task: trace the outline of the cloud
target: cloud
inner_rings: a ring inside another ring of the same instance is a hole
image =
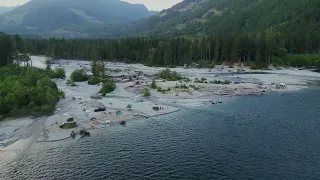
[[[154,10],[159,10],[157,11],[169,8],[178,3],[182,1],[183,0],[123,0],[131,3],[137,3],[144,4],[149,8],[147,9]]]
[[[0,6],[13,6],[25,4],[27,2],[31,0],[0,0]]]
[[[153,10],[158,10],[158,11],[169,8],[178,3],[182,1],[183,0],[123,0],[131,3],[135,3],[144,4],[146,5],[148,9]],[[31,0],[0,0],[0,6],[10,6],[21,5]]]

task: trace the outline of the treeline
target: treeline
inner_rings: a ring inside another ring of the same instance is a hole
[[[279,37],[277,36],[269,37],[268,32],[254,35],[240,34],[235,34],[216,37],[204,37],[199,39],[195,39],[183,37],[169,38],[144,37],[120,39],[53,39],[26,39],[24,42],[26,51],[32,54],[50,56],[56,59],[104,60],[132,63],[141,63],[146,65],[159,66],[165,66],[190,64],[194,63],[206,65],[213,64],[227,63],[231,64],[236,63],[243,63],[247,65],[256,65],[263,66],[273,63],[277,65],[300,66],[312,66],[320,64],[319,56],[315,55],[320,53],[320,39],[314,39],[310,41],[302,40],[297,37]],[[312,58],[300,58],[303,56],[294,56],[294,54],[311,54]],[[291,61],[289,57],[296,57]]]
[[[27,63],[30,59],[24,48],[24,46],[23,42],[24,42],[21,37],[17,35],[13,36],[11,36],[4,34],[0,34],[0,67],[7,66],[5,65],[12,64],[14,61],[19,64],[23,62]]]
[[[0,67],[4,66],[13,62],[13,44],[10,38],[10,36],[5,35],[1,34],[3,35],[0,35]]]

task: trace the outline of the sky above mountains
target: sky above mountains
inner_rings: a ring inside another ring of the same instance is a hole
[[[145,4],[149,10],[156,10],[158,11],[169,8],[178,3],[182,1],[183,0],[123,0],[132,3],[136,3]],[[29,1],[30,0],[0,0],[0,6],[12,6],[21,5]]]

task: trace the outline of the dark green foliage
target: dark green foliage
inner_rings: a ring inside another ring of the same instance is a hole
[[[283,57],[283,61],[285,64],[289,64],[294,67],[302,67],[315,66],[319,66],[320,58],[320,54],[304,54],[306,55],[300,54],[288,54],[284,59]]]
[[[208,83],[207,79],[203,78],[200,79],[196,78],[195,77],[194,83]]]
[[[116,86],[115,82],[111,79],[106,79],[104,80],[103,81],[103,85],[100,91],[100,94],[101,92],[102,96],[107,96],[105,95],[113,91],[116,87]]]
[[[178,85],[178,84],[174,87],[177,89],[188,89],[188,85],[187,87],[186,84],[182,84]]]
[[[106,40],[100,39],[91,40],[81,39],[76,40],[54,39],[46,40],[48,39],[28,39],[25,41],[26,51],[32,54],[43,55],[52,55],[59,59],[79,59],[88,60],[97,59],[92,64],[102,63],[102,60],[117,61],[129,63],[140,63],[152,66],[165,66],[176,65],[183,66],[184,64],[191,65],[196,65],[199,67],[212,67],[216,64],[228,63],[226,64],[243,63],[246,65],[259,64],[267,65],[281,59],[286,63],[290,63],[287,59],[290,54],[303,53],[307,53],[311,54],[320,53],[320,40],[316,36],[312,39],[316,42],[309,44],[302,44],[297,39],[301,36],[277,36],[267,38],[258,34],[243,34],[239,33],[230,35],[206,37],[199,39],[181,38],[145,38],[141,37],[137,38],[122,39],[116,40],[110,39]],[[94,66],[93,71],[98,76],[100,71],[98,67],[104,68],[104,66]]]
[[[12,63],[13,61],[13,52],[14,54],[13,44],[9,36],[7,35],[0,35],[0,67],[2,67]]]
[[[77,69],[72,72],[70,77],[72,81],[77,82],[81,82],[86,81],[88,80],[88,76],[84,69]]]
[[[157,87],[155,80],[154,78],[152,81],[151,87],[152,89],[156,89]]]
[[[144,97],[148,97],[151,96],[150,90],[148,88],[143,88],[145,89],[142,89],[141,93]]]
[[[157,92],[162,92],[163,94],[167,94],[166,93],[171,91],[172,90],[169,86],[167,89],[163,89],[160,87],[158,87],[157,90]]]
[[[105,72],[106,70],[105,65],[103,61],[99,61],[93,60],[95,61],[92,61],[91,65],[91,69],[93,76],[97,77],[102,79],[106,77],[106,73]],[[94,56],[96,56],[95,54]]]
[[[197,78],[196,77],[194,82],[197,83],[202,83],[217,84],[227,85],[231,84],[231,81],[227,80],[223,81],[218,80],[210,81],[205,80],[207,79],[201,78],[201,80],[200,80]]]
[[[15,65],[11,65],[6,67],[0,68],[0,114],[4,117],[19,117],[23,116],[28,115],[36,116],[45,114],[50,112],[54,109],[56,104],[63,95],[63,92],[59,91],[56,85],[48,76],[47,72],[36,68],[26,67],[20,67]]]
[[[217,80],[212,81],[214,82],[209,82],[213,84],[218,84],[227,85],[231,84],[231,81],[227,80],[223,81]]]
[[[263,70],[268,68],[267,64],[257,63],[255,63],[251,65],[250,68],[250,69],[255,70]]]
[[[90,85],[96,85],[100,83],[101,82],[100,78],[96,77],[97,76],[93,76],[89,78],[88,83]]]
[[[189,85],[189,87],[194,89],[195,90],[199,90],[201,88],[194,85]]]
[[[65,70],[62,68],[56,68],[55,70],[51,70],[51,72],[49,69],[49,76],[50,78],[54,78],[65,79],[66,75],[65,77]]]
[[[165,68],[167,69],[163,70],[157,74],[158,77],[164,79],[168,80],[169,81],[178,81],[182,79],[182,77],[178,73],[174,71],[170,71],[170,69],[169,68]]]

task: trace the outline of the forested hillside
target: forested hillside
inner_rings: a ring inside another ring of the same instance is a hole
[[[121,28],[117,26],[109,26],[105,28],[90,29],[91,36],[100,37],[146,36],[153,35],[169,37],[183,36],[192,37],[215,36],[233,37],[238,34],[245,34],[254,39],[259,36],[264,36],[269,40],[274,41],[281,44],[278,46],[286,47],[289,52],[294,53],[306,53],[305,50],[299,51],[305,47],[308,53],[320,53],[320,35],[319,31],[320,27],[320,0],[222,0],[186,0],[169,9],[163,11],[157,16],[153,16],[149,18],[125,25]],[[232,43],[237,43],[237,39]]]
[[[120,27],[116,25],[104,28],[90,29],[91,34],[95,37],[143,36],[147,38],[112,40],[104,40],[86,41],[70,40],[66,41],[60,40],[40,41],[43,43],[42,50],[33,50],[33,52],[41,54],[52,51],[46,49],[61,49],[61,47],[72,47],[72,43],[82,44],[75,47],[55,51],[54,55],[60,58],[69,58],[88,59],[97,58],[133,62],[140,62],[153,65],[164,65],[179,64],[195,62],[212,62],[216,63],[227,62],[231,63],[240,62],[247,64],[257,64],[264,66],[271,63],[279,65],[290,65],[297,66],[319,64],[318,55],[312,55],[320,53],[320,0],[314,0],[215,0],[186,0],[169,9],[163,11],[158,15]],[[290,56],[285,59],[286,53],[292,54],[312,54],[310,56]],[[36,42],[31,42],[34,49]],[[154,35],[159,38],[149,38]],[[80,53],[72,53],[75,51]]]
[[[269,64],[295,66],[310,66],[319,65],[320,44],[319,22],[320,18],[320,0],[314,0],[211,0],[186,0],[167,10],[163,11],[159,15],[123,26],[113,25],[103,29],[97,28],[81,29],[82,33],[86,32],[101,39],[88,40],[84,39],[25,39],[26,51],[34,54],[50,56],[57,59],[85,59],[92,60],[97,59],[139,63],[162,66],[179,65],[196,63],[210,65],[221,63],[240,63],[263,68]],[[109,37],[137,36],[141,37],[114,40],[102,38]]]
[[[4,32],[12,34],[16,33],[23,34],[62,37],[89,37],[90,31],[89,33],[81,32],[82,29],[86,30],[95,27],[100,27],[108,24],[127,23],[156,14],[156,12],[149,11],[143,4],[132,4],[118,0],[49,0],[33,0],[21,6],[20,6],[13,10],[0,16],[0,27]]]
[[[292,34],[311,33],[310,36],[316,35],[319,28],[320,14],[320,0],[186,0],[172,8],[161,12],[159,16],[155,16],[146,20],[139,21],[137,24],[137,33],[165,33],[169,35],[210,35],[227,34],[237,32],[256,33],[265,31],[271,36],[282,34]]]

